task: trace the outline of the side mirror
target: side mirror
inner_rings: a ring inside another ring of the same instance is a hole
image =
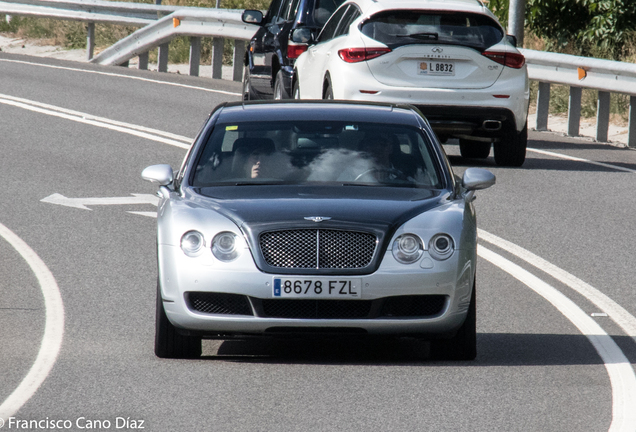
[[[143,170],[141,175],[143,179],[149,181],[153,183],[157,183],[161,186],[168,186],[173,182],[174,178],[174,174],[171,166],[167,164],[161,164],[148,167]]]
[[[468,191],[472,191],[489,188],[496,183],[496,178],[494,174],[487,170],[478,168],[468,168],[464,173],[462,179],[462,186]]]
[[[507,35],[507,39],[509,43],[513,45],[515,47],[517,47],[517,43],[518,43],[516,36],[512,35]]]
[[[313,33],[310,28],[302,27],[301,28],[297,28],[293,30],[290,36],[290,40],[295,43],[306,44],[311,44],[315,42]]]
[[[263,14],[261,11],[255,10],[245,10],[242,15],[242,20],[244,23],[257,25],[261,25],[263,21]]]

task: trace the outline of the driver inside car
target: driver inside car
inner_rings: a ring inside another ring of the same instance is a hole
[[[391,134],[380,133],[366,136],[359,145],[359,153],[361,157],[357,162],[345,169],[338,180],[343,181],[378,182],[384,182],[394,180],[407,180],[410,174],[405,168],[402,155],[397,137]]]

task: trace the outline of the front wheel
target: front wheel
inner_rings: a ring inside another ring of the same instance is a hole
[[[474,360],[476,356],[476,290],[474,285],[466,319],[454,337],[450,339],[442,339],[432,341],[431,346],[432,354],[435,359],[446,360]]]
[[[300,99],[301,99],[300,95],[300,91],[299,84],[298,80],[295,80],[293,85],[293,89],[292,93],[293,99],[299,100]]]
[[[168,319],[163,306],[160,288],[158,282],[157,287],[156,312],[155,355],[160,358],[171,358],[175,359],[196,358],[201,355],[201,337],[187,336],[180,334]]]
[[[286,90],[283,81],[283,73],[281,69],[277,74],[275,79],[274,86],[274,99],[277,100],[289,99],[289,95]]]
[[[518,167],[522,166],[525,160],[528,136],[527,123],[524,128],[520,133],[517,133],[514,123],[508,127],[499,141],[494,144],[494,156],[496,164],[501,166]]]
[[[243,89],[243,99],[244,101],[248,101],[254,99],[252,96],[250,78],[249,68],[247,66],[244,68]]]

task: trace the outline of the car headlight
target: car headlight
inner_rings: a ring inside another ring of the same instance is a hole
[[[232,261],[239,256],[239,250],[237,246],[237,235],[231,232],[222,232],[217,234],[212,241],[212,252],[217,259],[227,262]]]
[[[431,257],[435,259],[440,261],[448,259],[452,254],[454,250],[454,241],[449,235],[445,234],[437,234],[430,240],[429,245],[429,253]]]
[[[394,258],[401,263],[406,264],[410,264],[419,260],[423,253],[423,244],[420,238],[413,234],[403,234],[394,241],[392,251]]]
[[[196,231],[189,231],[184,234],[181,239],[181,248],[186,255],[192,257],[199,255],[205,246],[205,240],[203,236],[200,232]]]

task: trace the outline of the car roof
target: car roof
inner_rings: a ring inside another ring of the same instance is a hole
[[[284,100],[279,101],[232,102],[221,105],[215,111],[219,111],[217,122],[227,123],[251,121],[265,122],[270,121],[299,121],[306,120],[339,121],[386,124],[399,124],[420,127],[422,122],[418,119],[419,111],[410,105],[367,102],[345,101],[322,101]]]
[[[361,7],[365,14],[370,15],[385,10],[409,9],[416,10],[430,9],[434,10],[461,11],[485,14],[494,16],[490,10],[479,0],[354,0],[353,2],[358,4]]]

